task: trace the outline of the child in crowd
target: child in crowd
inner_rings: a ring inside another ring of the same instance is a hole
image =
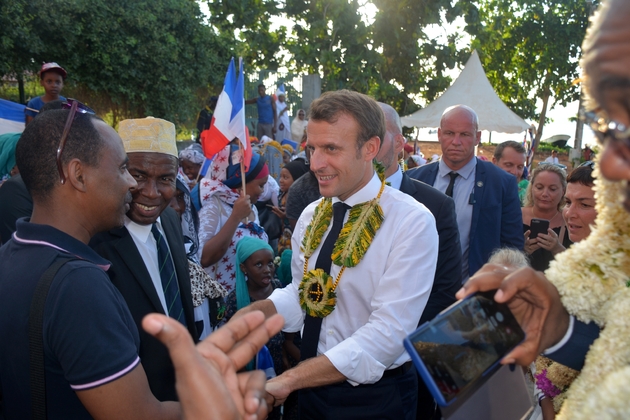
[[[228,294],[225,322],[229,321],[235,312],[255,301],[263,300],[270,296],[274,289],[282,287],[280,282],[275,277],[275,268],[273,251],[266,241],[251,237],[243,237],[236,246],[236,288]],[[283,372],[283,356],[282,351],[284,338],[281,332],[271,338],[266,345],[273,360],[273,365],[276,376]],[[268,419],[279,419],[281,416],[279,406],[270,413]],[[247,366],[247,370],[252,370],[255,363],[251,363]]]
[[[40,77],[40,85],[44,87],[45,93],[44,95],[31,99],[28,103],[25,112],[25,124],[30,123],[40,109],[48,102],[56,100],[66,100],[66,98],[60,95],[61,91],[63,88],[67,74],[66,70],[53,61],[49,63],[44,63],[38,73]]]

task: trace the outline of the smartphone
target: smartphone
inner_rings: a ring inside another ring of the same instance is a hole
[[[420,327],[405,339],[404,345],[418,371],[434,398],[441,407],[449,406],[457,400],[462,400],[484,384],[491,375],[500,368],[500,360],[524,340],[525,335],[506,304],[500,304],[494,301],[496,290],[474,294],[454,304]]]
[[[532,218],[530,224],[530,234],[528,238],[533,239],[537,237],[539,233],[547,234],[549,227],[549,220],[536,218]]]

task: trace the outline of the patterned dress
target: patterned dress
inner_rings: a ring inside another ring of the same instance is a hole
[[[214,278],[230,292],[235,289],[236,273],[235,274],[236,245],[240,239],[246,236],[252,236],[267,241],[268,239],[267,235],[259,223],[257,209],[253,207],[252,213],[255,217],[255,220],[246,224],[241,223],[236,230],[229,245],[226,253],[217,263],[205,268],[206,272],[213,278]],[[232,207],[228,204],[214,195],[215,199],[211,199],[203,202],[203,206],[199,213],[200,219],[199,240],[200,246],[199,253],[200,257],[203,249],[203,244],[218,234],[218,233],[232,213]]]

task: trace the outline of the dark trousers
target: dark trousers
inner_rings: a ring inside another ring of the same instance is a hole
[[[373,384],[353,386],[346,381],[342,383],[316,388],[304,389],[299,391],[299,419],[304,420],[310,419],[317,420],[337,420],[341,419],[382,420],[386,419],[397,420],[415,420],[418,391],[418,380],[415,368],[412,367],[404,373],[397,376],[387,377]]]

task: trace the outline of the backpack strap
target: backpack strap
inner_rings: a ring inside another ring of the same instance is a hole
[[[45,363],[43,345],[43,319],[46,301],[52,281],[59,270],[64,264],[77,258],[62,258],[56,260],[43,274],[36,287],[30,308],[28,326],[30,374],[30,381],[32,408],[32,420],[43,420],[47,418],[46,411],[45,370]]]

